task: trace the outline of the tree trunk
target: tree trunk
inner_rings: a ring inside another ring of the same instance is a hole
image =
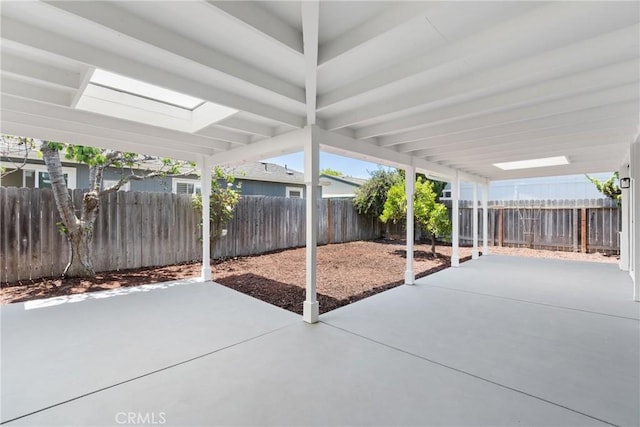
[[[431,245],[431,250],[434,257],[435,258],[437,258],[436,246],[436,242],[435,235],[432,233],[430,233]]]
[[[63,273],[64,277],[93,277],[95,273],[92,266],[91,246],[93,235],[93,227],[100,204],[98,191],[89,191],[83,195],[82,212],[80,219],[76,214],[64,177],[58,149],[47,141],[41,141],[41,149],[49,176],[56,205],[60,216],[65,227],[70,249],[70,260]]]
[[[85,227],[82,223],[75,232],[68,232],[68,239],[71,250],[70,260],[63,273],[64,277],[93,277],[95,274],[92,264],[91,245],[93,234],[92,226]]]

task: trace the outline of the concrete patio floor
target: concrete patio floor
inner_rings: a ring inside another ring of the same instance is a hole
[[[2,306],[2,421],[10,425],[113,425],[137,423],[175,425],[640,425],[640,305],[631,301],[631,279],[614,265],[494,256],[488,256],[419,280],[417,286],[402,286],[323,315],[319,324],[305,325],[298,316],[213,283],[177,283],[146,287],[147,292],[99,293],[69,301],[64,299]]]

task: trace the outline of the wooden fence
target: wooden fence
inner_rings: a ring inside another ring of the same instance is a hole
[[[598,252],[615,253],[619,252],[619,243],[618,234],[621,224],[621,216],[619,208],[610,199],[527,201],[489,202],[488,228],[489,244],[496,246],[511,246],[581,252]],[[464,201],[460,203],[460,244],[470,244],[472,240],[472,203]],[[479,230],[482,230],[482,214],[479,208]]]
[[[228,234],[213,245],[212,252],[214,258],[260,254],[276,250],[304,246],[306,241],[305,199],[257,196],[243,196],[235,210],[233,219],[226,227]],[[382,234],[382,228],[379,221],[358,215],[350,198],[318,200],[319,217],[318,244],[336,243],[379,238]]]
[[[201,246],[200,213],[194,209],[189,196],[164,193],[120,192],[104,196],[95,227],[93,246],[95,271],[105,271],[167,265],[201,259]],[[51,190],[47,189],[9,188],[0,187],[0,282],[11,282],[60,275],[68,262],[69,254],[66,238],[55,225],[60,221]],[[305,246],[305,201],[301,199],[254,196],[244,196],[240,201],[235,211],[233,220],[226,226],[227,235],[219,240],[212,249],[213,257],[225,257],[258,254],[275,250]],[[365,218],[357,214],[350,199],[318,200],[320,212],[318,240],[320,244],[379,238],[383,229],[377,220]],[[81,208],[82,190],[73,190],[71,194],[77,209]]]
[[[103,196],[101,209],[95,223],[93,245],[93,263],[96,271],[105,271],[174,264],[197,259],[201,256],[199,226],[199,214],[193,209],[190,196],[161,193],[117,192]],[[59,231],[57,224],[60,220],[51,189],[0,188],[0,282],[9,282],[61,275],[69,259],[69,251],[65,235]],[[79,212],[83,192],[74,189],[71,193],[74,204]]]

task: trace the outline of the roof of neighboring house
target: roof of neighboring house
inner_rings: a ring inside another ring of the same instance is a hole
[[[300,172],[276,164],[263,162],[256,162],[235,166],[236,167],[224,168],[226,172],[232,175],[237,179],[274,182],[296,184],[304,184],[304,174]]]
[[[358,178],[347,176],[339,176],[324,174],[320,174],[321,177],[340,181],[349,184],[359,187],[363,185],[367,180],[367,179]]]

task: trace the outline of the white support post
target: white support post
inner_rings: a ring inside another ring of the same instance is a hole
[[[629,246],[630,238],[629,234],[630,230],[629,223],[629,210],[630,206],[629,202],[630,194],[629,188],[621,188],[621,203],[620,207],[621,215],[620,249],[619,268],[624,271],[629,271]],[[630,177],[629,170],[629,165],[625,164],[620,168],[619,173],[620,180],[621,179]]]
[[[482,226],[483,243],[482,252],[483,256],[487,256],[489,252],[488,245],[488,210],[489,188],[489,184],[488,182],[482,185],[482,202],[483,228]]]
[[[317,243],[318,221],[318,206],[319,164],[319,146],[318,141],[314,139],[310,131],[308,137],[304,144],[304,172],[306,188],[306,297],[303,306],[303,320],[308,323],[314,323],[318,322],[319,314],[319,306],[316,293]]]
[[[631,145],[630,156],[630,168],[631,186],[629,190],[630,196],[630,249],[629,253],[630,259],[630,267],[633,271],[631,275],[634,285],[634,290],[633,295],[634,301],[640,302],[640,263],[638,258],[640,258],[640,163],[640,139]]]
[[[406,226],[406,261],[405,284],[413,285],[415,280],[413,264],[414,264],[414,204],[415,182],[415,167],[411,166],[405,167],[405,191],[407,199]]]
[[[473,183],[473,207],[472,214],[473,215],[472,222],[472,234],[473,240],[472,255],[472,259],[479,259],[478,236],[478,183]]]
[[[210,281],[212,277],[210,262],[210,206],[211,184],[211,164],[207,156],[203,156],[200,162],[201,164],[201,186],[202,208],[202,262],[201,277],[203,281]]]
[[[460,187],[459,174],[456,170],[456,174],[452,182],[452,246],[451,267],[459,267],[459,199]]]

